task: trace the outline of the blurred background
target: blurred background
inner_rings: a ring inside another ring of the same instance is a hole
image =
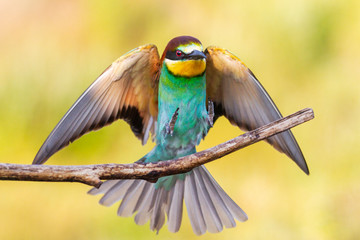
[[[248,221],[218,234],[206,234],[198,238],[193,233],[186,213],[179,233],[171,234],[165,226],[158,235],[150,231],[148,225],[138,227],[132,218],[120,218],[116,216],[117,206],[107,208],[98,204],[99,197],[85,194],[90,187],[76,183],[0,182],[0,239],[235,239],[360,239],[360,233],[360,126],[360,66],[360,2],[356,0],[336,1],[321,0],[295,1],[274,0],[264,1],[231,0],[227,1],[204,1],[188,0],[173,2],[162,0],[115,1],[77,0],[52,1],[44,0],[0,0],[0,162],[30,164],[41,145],[56,124],[80,95],[112,61],[135,47],[149,43],[156,43],[161,53],[169,40],[178,35],[192,35],[201,40],[204,46],[217,45],[230,50],[247,64],[262,83],[285,116],[308,106],[314,109],[315,119],[293,129],[310,168],[310,176],[306,176],[293,162],[264,143],[258,143],[207,165],[210,171],[224,189],[249,215]],[[47,164],[68,165],[106,163],[132,163],[152,149],[152,142],[143,147],[134,136],[125,122],[119,121],[110,126],[85,136],[51,158]],[[213,146],[241,134],[239,129],[230,125],[226,119],[220,118],[198,150]]]

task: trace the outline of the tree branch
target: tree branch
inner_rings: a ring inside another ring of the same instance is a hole
[[[154,163],[110,164],[73,166],[37,165],[0,164],[0,180],[38,181],[61,182],[78,182],[93,186],[98,187],[102,184],[101,180],[110,179],[142,179],[150,181],[155,181],[160,177],[187,172],[194,168],[224,156],[230,153],[250,145],[310,120],[314,118],[313,109],[307,108],[293,114],[246,133],[219,145],[197,153],[176,159]]]

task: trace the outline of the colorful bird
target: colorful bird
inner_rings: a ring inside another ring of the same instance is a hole
[[[189,36],[181,36],[170,40],[160,59],[156,45],[145,45],[128,52],[111,64],[79,98],[57,125],[46,140],[35,157],[33,164],[42,164],[55,153],[89,131],[96,130],[113,122],[118,119],[124,119],[130,126],[135,135],[145,144],[151,134],[156,146],[139,161],[145,163],[168,160],[195,153],[197,145],[206,135],[218,117],[225,116],[234,124],[245,130],[252,130],[282,117],[272,100],[254,75],[241,60],[225,49],[214,47],[203,48],[199,40]],[[159,178],[155,184],[144,180],[111,180],[104,182],[99,189],[90,189],[89,194],[104,194],[99,203],[108,206],[122,200],[117,212],[119,216],[131,216],[135,214],[135,223],[142,225],[149,221],[151,230],[161,230],[167,216],[168,229],[172,232],[177,232],[181,226],[184,199],[193,230],[198,236],[208,231],[212,233],[223,231],[223,227],[230,228],[236,225],[235,219],[239,221],[247,221],[247,215],[222,189],[203,165],[187,173]],[[307,174],[309,173],[304,157],[291,131],[286,131],[266,139],[270,144],[289,157]]]

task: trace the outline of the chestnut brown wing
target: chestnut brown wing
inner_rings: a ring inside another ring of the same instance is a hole
[[[33,164],[42,164],[56,152],[63,148],[89,131],[96,130],[113,122],[118,119],[123,119],[130,125],[132,130],[137,137],[142,140],[143,145],[147,140],[151,131],[154,135],[155,124],[157,116],[157,100],[159,61],[159,55],[155,45],[144,45],[133,50],[122,56],[110,65],[90,86],[79,98],[68,111],[50,134],[42,146],[34,159]]]
[[[222,115],[228,118],[232,124],[239,126],[243,130],[252,130],[276,120],[282,118],[282,116],[273,101],[260,83],[252,73],[241,60],[228,51],[224,49],[216,47],[208,47],[205,51],[207,58],[207,67],[206,71],[207,85],[207,97],[214,102],[215,108],[215,119]],[[284,153],[289,157],[307,174],[309,174],[308,167],[301,151],[291,131],[289,130],[271,137],[266,140],[279,151]]]

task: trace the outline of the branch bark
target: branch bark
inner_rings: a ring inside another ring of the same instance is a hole
[[[314,118],[314,114],[312,109],[306,108],[288,116],[246,133],[209,149],[190,155],[176,159],[145,164],[141,163],[123,164],[107,164],[91,165],[69,166],[41,165],[0,164],[0,180],[37,181],[60,182],[79,182],[99,188],[102,184],[101,180],[110,179],[142,179],[150,181],[155,181],[160,177],[187,172],[194,168],[222,157],[230,153],[250,145],[301,124]]]

